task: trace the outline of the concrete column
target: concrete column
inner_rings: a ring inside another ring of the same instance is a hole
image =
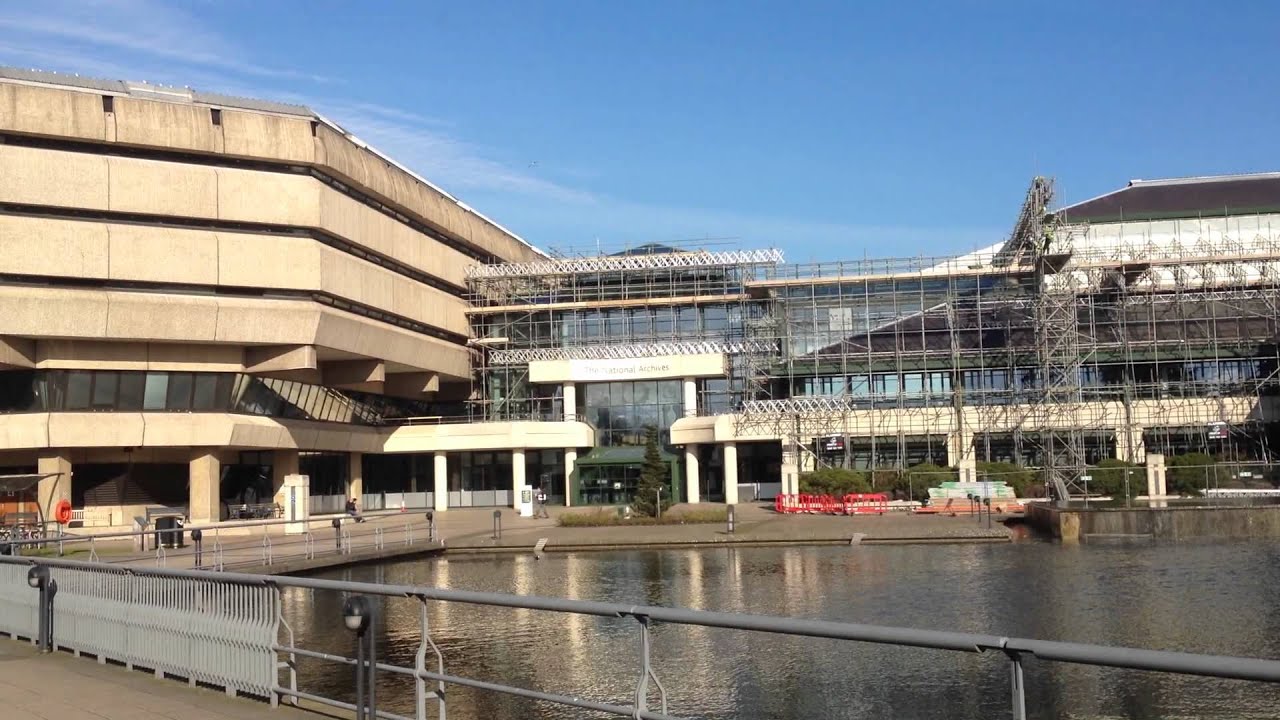
[[[1120,427],[1115,430],[1115,458],[1135,463],[1142,462],[1145,452],[1145,446],[1143,436],[1143,427]]]
[[[436,512],[448,510],[448,482],[447,455],[443,452],[435,452],[434,457],[433,494],[433,505]]]
[[[977,481],[976,464],[976,454],[973,446],[974,438],[972,432],[962,431],[948,433],[947,441],[948,465],[958,469],[960,481]]]
[[[577,448],[567,448],[564,452],[564,461],[565,475],[564,480],[565,502],[566,507],[571,506],[573,493],[572,482],[576,467],[577,455]]]
[[[349,453],[348,470],[348,477],[345,492],[347,498],[361,498],[363,494],[363,472],[362,453],[352,452]]]
[[[734,505],[738,503],[738,458],[736,442],[729,442],[724,445],[723,451],[725,504]]]
[[[813,472],[817,470],[817,465],[816,458],[812,451],[806,452],[803,448],[811,448],[813,443],[812,438],[801,438],[801,448],[797,448],[799,471],[803,473]]]
[[[576,386],[574,382],[564,382],[562,396],[564,421],[576,421]]]
[[[787,450],[787,444],[784,440],[782,444],[781,481],[783,494],[795,494],[799,492],[799,464],[798,453]]]
[[[202,452],[189,462],[189,480],[188,519],[194,524],[206,524],[218,522],[220,518],[220,488],[221,464],[217,456],[210,452]]]
[[[69,456],[56,454],[39,456],[37,470],[39,474],[46,477],[38,481],[37,498],[42,521],[53,522],[55,508],[59,501],[64,499],[70,502],[71,496],[72,468]]]
[[[1146,454],[1147,493],[1148,497],[1159,497],[1167,495],[1166,468],[1163,454]]]
[[[695,504],[700,502],[700,487],[699,478],[700,474],[699,463],[699,444],[687,444],[684,450],[686,493],[687,503]]]
[[[512,492],[511,503],[512,507],[518,507],[520,490],[526,484],[525,465],[525,453],[524,449],[514,449],[512,452]]]
[[[274,450],[273,455],[273,472],[272,483],[273,503],[283,506],[284,502],[283,489],[286,476],[299,473],[299,455],[297,451],[291,450]]]
[[[697,416],[697,391],[696,380],[692,378],[684,378],[683,383],[684,416],[688,417]]]

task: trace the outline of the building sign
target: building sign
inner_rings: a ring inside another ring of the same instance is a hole
[[[580,359],[537,361],[530,362],[530,381],[537,383],[564,382],[601,382],[719,376],[725,374],[725,362],[723,354],[699,354],[684,356],[664,356],[645,358],[599,359]]]
[[[821,439],[821,445],[823,452],[830,453],[843,452],[845,448],[845,436],[830,436]]]
[[[649,359],[594,360],[569,360],[570,374],[574,380],[587,382],[596,381],[647,379],[670,377],[676,366],[670,359],[655,358]]]
[[[1219,440],[1226,439],[1229,434],[1229,429],[1227,424],[1223,422],[1215,422],[1209,424],[1207,430],[1207,438],[1211,440]]]

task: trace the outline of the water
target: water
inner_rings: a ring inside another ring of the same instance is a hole
[[[1280,659],[1280,545],[1255,542],[1125,547],[1069,547],[1043,543],[976,545],[770,548],[551,554],[538,561],[531,556],[430,559],[331,572],[326,577],[780,615]],[[1004,658],[660,624],[654,632],[655,667],[668,692],[672,714],[708,718],[1009,718],[1008,668]],[[635,690],[639,638],[635,622],[436,603],[429,613],[449,673],[624,704]],[[1274,718],[1280,715],[1280,686],[1048,663],[1029,659],[1025,664],[1030,718]],[[353,655],[353,640],[340,627],[340,598],[295,591],[286,595],[286,613],[303,647]],[[597,717],[591,713],[454,687],[450,689],[449,717],[457,720]],[[418,640],[418,608],[411,600],[389,601],[380,655],[411,667]],[[302,689],[350,698],[352,669],[309,662],[303,666]],[[379,706],[412,713],[412,686],[403,678],[381,678]]]

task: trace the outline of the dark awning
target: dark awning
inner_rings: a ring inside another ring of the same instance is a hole
[[[9,493],[16,493],[28,491],[35,487],[41,479],[52,476],[52,474],[16,474],[12,475],[0,475],[0,492]]]

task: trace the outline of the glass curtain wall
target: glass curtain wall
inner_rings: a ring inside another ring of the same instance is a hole
[[[600,447],[619,446],[642,446],[645,442],[646,427],[652,426],[658,428],[661,442],[664,446],[670,445],[670,426],[683,414],[682,383],[678,380],[628,381],[586,384],[580,388],[579,415],[596,428],[596,445]]]

